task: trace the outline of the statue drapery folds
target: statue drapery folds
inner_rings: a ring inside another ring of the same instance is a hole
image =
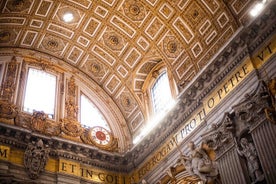
[[[190,142],[188,145],[190,151],[188,155],[184,155],[182,154],[180,160],[179,158],[179,162],[184,165],[186,169],[189,174],[198,176],[204,183],[204,184],[209,183],[214,183],[216,180],[217,184],[218,182],[216,179],[218,175],[218,171],[216,167],[216,165],[211,159],[204,148],[203,149],[203,144],[197,147],[195,146],[194,142]]]

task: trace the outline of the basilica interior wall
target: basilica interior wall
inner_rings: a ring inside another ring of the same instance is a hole
[[[276,62],[276,56],[275,25],[273,28],[260,31],[255,38],[248,38],[248,43],[244,43],[241,39],[244,33],[237,34],[225,49],[214,59],[213,63],[218,63],[205,68],[214,73],[209,76],[203,72],[194,83],[198,86],[198,91],[192,91],[194,98],[186,98],[185,94],[179,96],[180,102],[176,108],[165,119],[163,129],[172,128],[171,135],[164,135],[159,145],[151,149],[147,155],[138,162],[130,156],[115,156],[108,152],[101,152],[105,156],[100,157],[97,149],[89,150],[88,146],[78,146],[78,141],[72,140],[65,140],[56,135],[52,135],[33,129],[26,124],[19,126],[14,126],[16,122],[11,105],[7,115],[3,111],[3,103],[1,107],[0,145],[1,150],[0,169],[0,179],[8,183],[98,183],[121,184],[148,183],[152,184],[187,183],[196,183],[200,181],[206,183],[276,183],[276,177],[276,144],[274,140],[276,132],[275,102]],[[101,164],[112,157],[121,161],[112,166]],[[5,93],[14,102],[21,97],[16,95],[20,89],[12,95]],[[13,72],[15,80],[20,80],[20,75]],[[140,154],[135,149],[129,155]],[[127,168],[131,163],[136,163],[131,169]],[[5,79],[5,74],[1,73],[1,80]],[[179,126],[167,125],[179,122]],[[199,157],[195,156],[200,152],[204,156]],[[146,145],[148,140],[146,138],[142,144]],[[37,155],[32,158],[28,158],[33,154]],[[247,31],[253,31],[253,27]],[[190,155],[194,151],[196,155]],[[199,80],[204,77],[205,81]]]

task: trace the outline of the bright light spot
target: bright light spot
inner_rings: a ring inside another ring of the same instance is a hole
[[[68,12],[67,14],[66,12],[63,16],[63,20],[66,22],[71,22],[72,21],[74,17],[72,13]]]
[[[175,105],[177,103],[176,102],[173,98],[171,93],[169,81],[167,74],[167,72],[163,72],[157,79],[154,84],[151,90],[153,108],[154,112],[153,116],[146,125],[143,129],[140,134],[133,139],[133,144],[137,144],[138,143],[152,130],[156,127],[159,123]]]
[[[28,76],[26,90],[24,102],[24,111],[28,112],[33,113],[33,110],[40,111],[44,111],[47,115],[48,113],[51,118],[53,118],[54,114],[56,86],[56,76],[50,74],[43,71],[30,68],[28,72]]]
[[[265,2],[266,2],[266,0],[262,0],[264,1],[258,3],[254,6],[250,12],[250,14],[251,16],[255,17],[263,10]]]
[[[173,99],[171,93],[168,77],[166,72],[163,72],[158,78],[152,88],[151,91],[154,113],[157,114],[161,114],[168,109],[168,105]]]
[[[148,122],[147,123],[147,124],[143,129],[139,135],[134,138],[133,143],[134,145],[138,143],[149,133],[150,133],[150,131],[154,129],[158,124],[167,114],[176,104],[176,102],[175,100],[171,100],[169,104],[167,104],[167,106],[166,110],[159,114],[157,114]]]
[[[99,126],[104,128],[108,130],[110,130],[110,128],[101,112],[98,109],[91,101],[91,100],[86,97],[85,95],[81,95],[81,124],[82,124],[89,127]]]

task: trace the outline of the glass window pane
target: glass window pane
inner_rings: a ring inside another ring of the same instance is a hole
[[[161,74],[155,82],[155,83],[152,88],[151,92],[153,101],[153,105],[154,113],[156,114],[162,112],[164,112],[169,107],[170,107],[169,105],[172,101],[171,91],[170,88],[167,73],[165,72]]]
[[[82,124],[88,127],[100,126],[108,130],[110,130],[109,126],[101,112],[98,109],[92,102],[92,101],[85,96],[86,95],[81,95],[81,124]]]
[[[50,74],[43,71],[30,68],[28,72],[28,74],[26,90],[24,102],[24,108],[23,106],[24,111],[32,113],[34,110],[39,111],[43,111],[47,114],[48,114],[50,118],[54,118],[55,99],[56,93],[56,76]]]

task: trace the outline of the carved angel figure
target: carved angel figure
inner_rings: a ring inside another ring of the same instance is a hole
[[[218,174],[218,172],[214,164],[206,152],[203,148],[202,145],[197,148],[195,146],[194,142],[190,142],[188,146],[189,146],[190,150],[190,154],[188,156],[182,155],[181,158],[181,163],[183,163],[185,167],[189,174],[193,175],[197,175],[204,183],[208,183],[209,181],[213,181],[214,179]]]
[[[258,159],[256,150],[253,144],[249,142],[248,141],[246,138],[241,138],[240,143],[242,149],[241,150],[238,146],[237,151],[240,156],[244,156],[246,158],[247,166],[252,183],[255,183],[264,179],[264,177],[260,169],[260,167]]]

